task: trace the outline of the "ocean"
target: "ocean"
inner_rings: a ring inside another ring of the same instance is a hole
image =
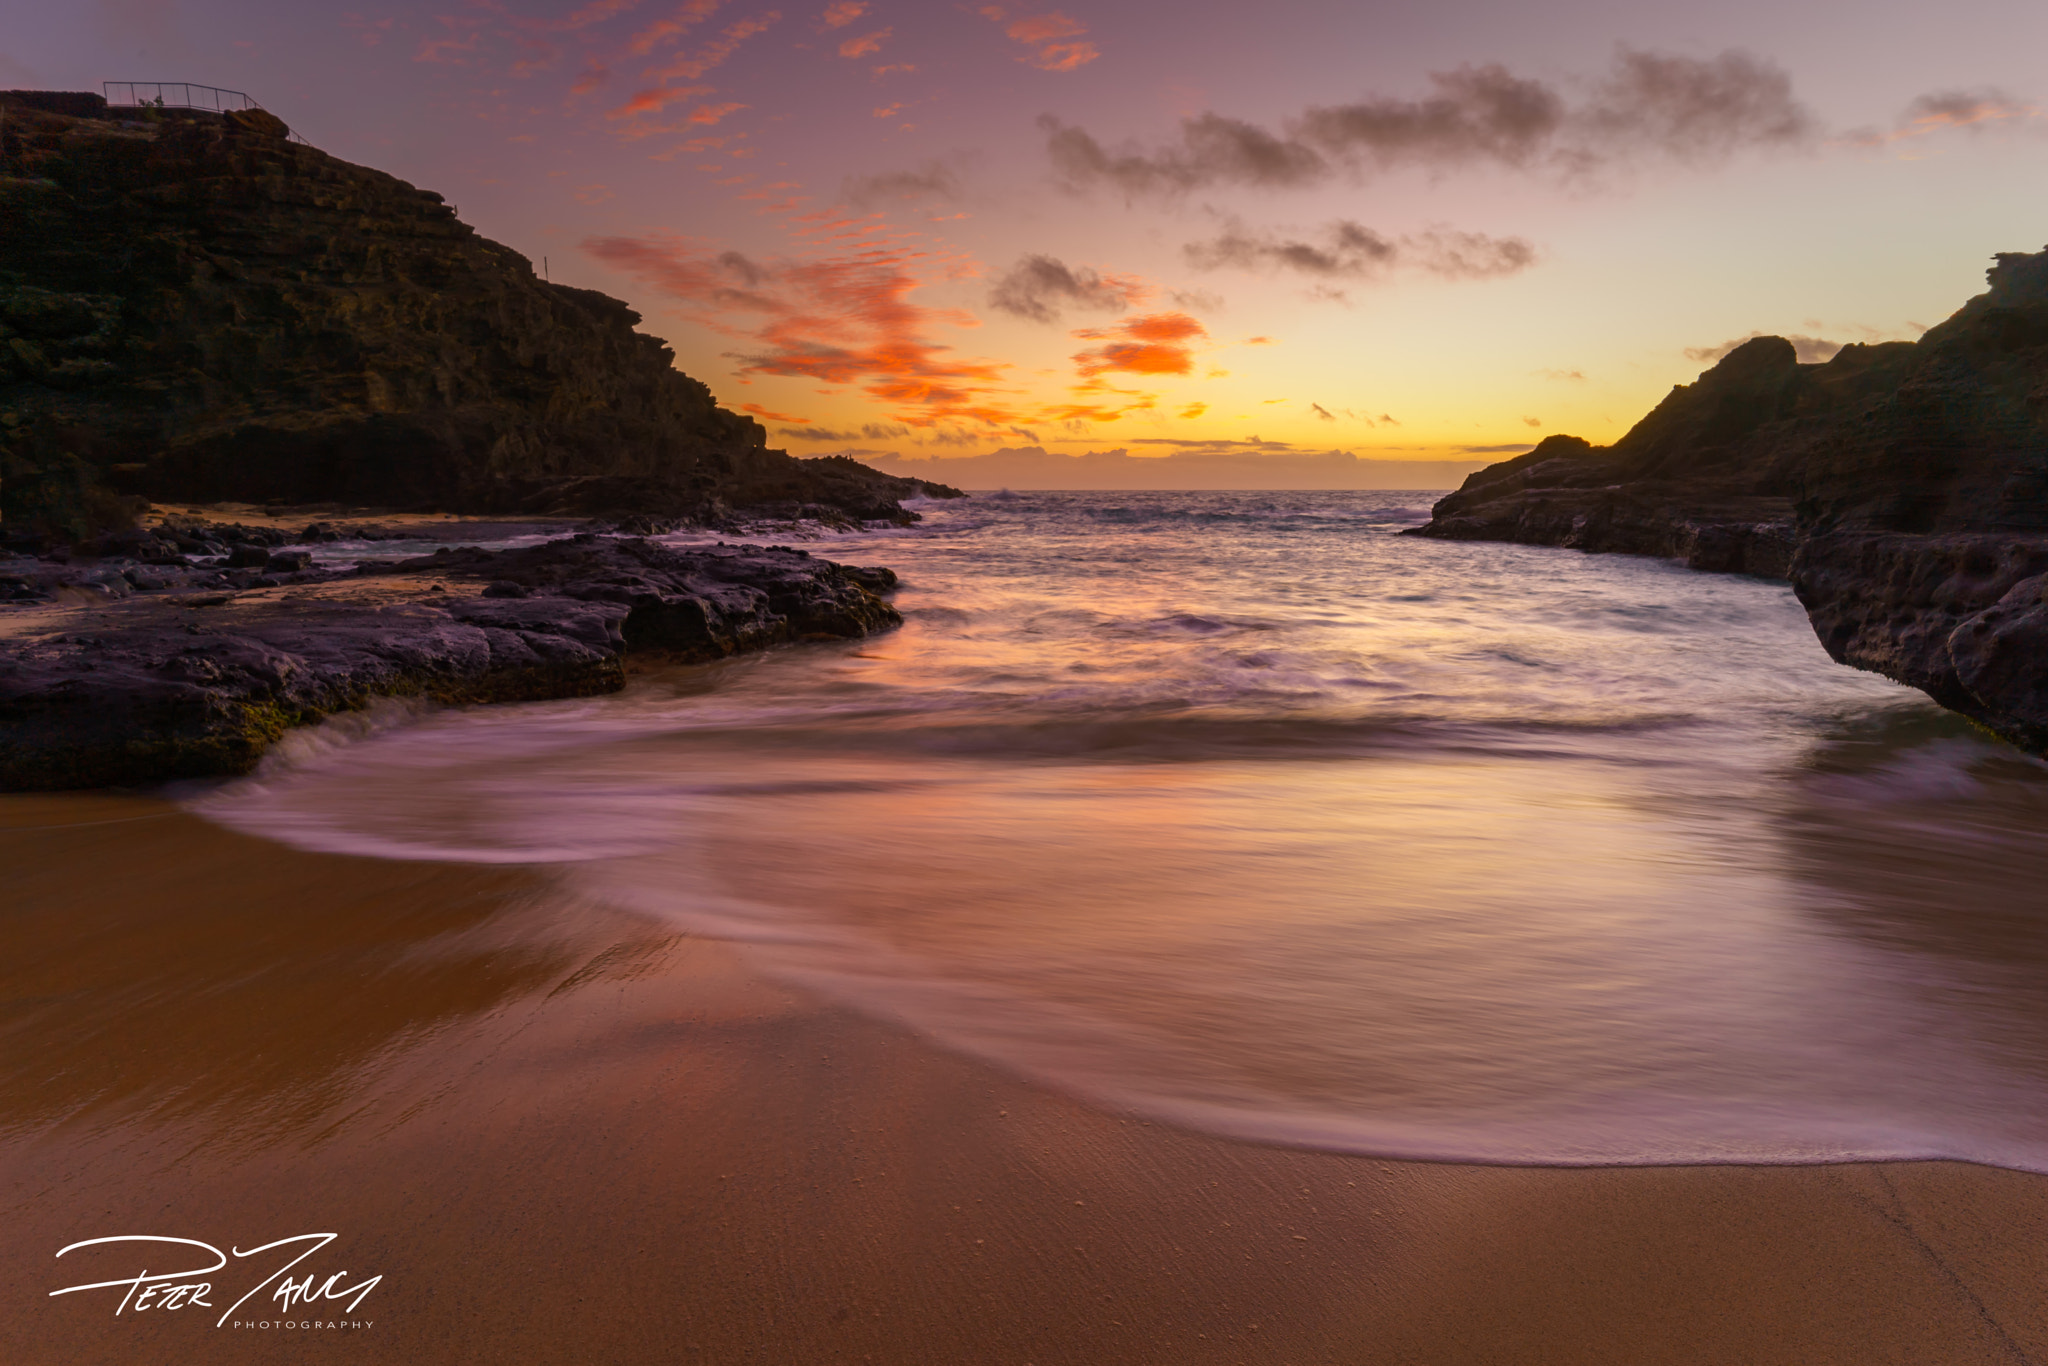
[[[424,710],[389,704],[291,736],[253,777],[186,794],[188,808],[229,827],[314,851],[543,868],[566,902],[595,900],[738,945],[764,970],[970,1055],[1112,1108],[1237,1138],[1395,1157],[1526,1164],[1792,1163],[1940,1156],[2048,1172],[2048,766],[1986,738],[1913,691],[1829,661],[1787,586],[1636,558],[1402,537],[1435,495],[1407,492],[997,494],[921,505],[923,525],[804,542],[817,555],[898,570],[904,629],[865,641],[806,644],[708,666],[645,669],[617,696],[508,707]],[[418,552],[422,546],[324,547],[328,559]]]

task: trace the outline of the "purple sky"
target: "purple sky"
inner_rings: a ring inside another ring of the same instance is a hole
[[[1989,254],[2048,242],[2048,119],[2037,100],[2048,7],[1997,0],[1927,5],[1358,3],[977,5],[848,0],[771,7],[735,0],[310,5],[239,0],[118,0],[24,7],[0,28],[0,84],[96,90],[103,79],[192,81],[246,90],[322,148],[442,192],[478,230],[546,263],[552,278],[626,297],[727,404],[757,415],[794,452],[951,457],[1017,447],[1154,456],[1206,448],[1248,458],[1343,450],[1365,461],[1486,459],[1559,430],[1608,441],[1728,343],[1758,330],[1796,336],[1811,359],[1846,341],[1913,337],[1979,290]]]

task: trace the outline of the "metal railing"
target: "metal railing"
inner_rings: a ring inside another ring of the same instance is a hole
[[[110,106],[207,109],[216,112],[261,108],[247,93],[188,83],[105,81],[102,90]],[[127,97],[117,99],[117,91]]]
[[[223,113],[242,110],[259,110],[263,107],[248,93],[182,82],[130,82],[104,81],[103,93],[110,108],[169,109],[194,109]],[[289,141],[309,145],[308,140],[294,130],[288,130]]]

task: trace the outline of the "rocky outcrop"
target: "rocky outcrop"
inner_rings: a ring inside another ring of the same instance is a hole
[[[686,550],[588,533],[511,552],[468,547],[354,573],[311,568],[303,550],[271,549],[262,564],[197,566],[112,559],[79,564],[0,560],[0,594],[16,600],[0,610],[0,790],[58,789],[246,773],[285,730],[386,696],[417,696],[449,704],[587,696],[623,687],[626,656],[697,663],[793,641],[856,638],[894,627],[902,619],[879,595],[896,585],[889,570],[842,566],[798,550],[721,546]]]
[[[1847,348],[1825,365],[1801,366],[1785,340],[1759,337],[1733,352],[1692,386],[1682,387],[1610,449],[1556,436],[1529,454],[1479,472],[1437,506],[1422,536],[1513,541],[1684,557],[1695,566],[1789,577],[1824,647],[1835,659],[1908,683],[2032,752],[2048,753],[2048,253],[2000,255],[1987,276],[1991,287],[1917,342]]]
[[[1791,342],[1763,336],[1738,347],[1690,386],[1680,386],[1612,447],[1595,447],[1577,437],[1553,435],[1528,454],[1478,471],[1434,508],[1432,520],[1413,534],[1449,539],[1506,541],[1679,558],[1697,568],[1786,578],[1796,539],[1794,503],[1813,449],[1847,415],[1894,387],[1915,353],[1910,343],[1847,346],[1825,365],[1800,365]]]
[[[676,371],[665,343],[634,330],[641,318],[618,299],[541,280],[520,254],[476,235],[438,195],[287,139],[283,123],[256,110],[225,117],[200,111],[108,111],[96,96],[0,95],[0,517],[44,522],[74,537],[121,521],[123,495],[178,501],[314,502],[463,511],[714,517],[749,507],[798,515],[807,503],[855,519],[907,519],[899,501],[924,489],[846,460],[800,460],[767,448],[760,424],[718,406],[704,385]]]
[[[2033,255],[2002,254],[1988,275],[1991,288],[1923,337],[1900,384],[1817,443],[1802,477],[1798,513],[1802,538],[1791,578],[1821,641],[1835,659],[1907,682],[2028,750],[2048,754],[2048,251]]]

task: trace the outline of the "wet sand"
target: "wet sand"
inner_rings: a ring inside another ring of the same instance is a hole
[[[0,1318],[0,1359],[10,1363],[271,1361],[284,1354],[359,1362],[1448,1363],[2007,1363],[2048,1358],[2048,1178],[1959,1164],[1563,1170],[1396,1163],[1219,1141],[1083,1106],[760,978],[732,948],[564,898],[541,873],[307,855],[220,830],[150,798],[0,798],[6,953],[0,956],[0,1257],[13,1311]],[[215,1329],[212,1319],[264,1275],[239,1262],[214,1277],[213,1309],[117,1313],[119,1290],[47,1297],[48,1289],[159,1267],[130,1248],[53,1255],[82,1238],[149,1233],[245,1247],[316,1230],[340,1236],[294,1272],[384,1278],[357,1307],[282,1312],[259,1295],[236,1318],[366,1327]]]

